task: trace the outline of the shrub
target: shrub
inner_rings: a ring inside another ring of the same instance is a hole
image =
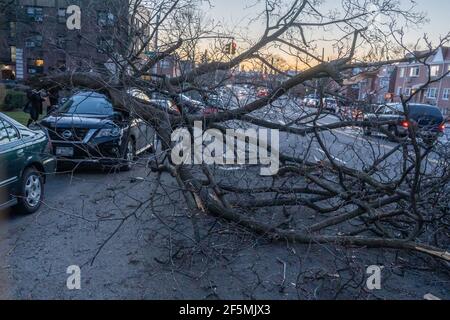
[[[7,90],[6,93],[2,106],[2,110],[5,111],[12,111],[18,109],[23,109],[27,102],[27,98],[25,93],[21,91]]]

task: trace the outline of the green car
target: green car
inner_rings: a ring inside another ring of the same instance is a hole
[[[56,161],[52,154],[52,147],[46,132],[39,130],[31,130],[5,115],[0,112],[0,210],[13,206],[18,213],[29,214],[36,212],[39,208],[43,200],[46,175],[53,173],[55,169]]]

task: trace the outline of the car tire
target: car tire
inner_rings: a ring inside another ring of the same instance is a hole
[[[134,139],[130,137],[127,142],[127,143],[124,154],[124,160],[125,164],[120,168],[124,171],[129,171],[132,169],[133,163],[136,158],[136,145]]]
[[[28,167],[24,172],[21,179],[20,188],[20,194],[17,196],[18,200],[18,204],[14,207],[14,211],[20,214],[32,214],[36,212],[40,207],[44,198],[44,180],[41,172],[39,172],[35,167]]]

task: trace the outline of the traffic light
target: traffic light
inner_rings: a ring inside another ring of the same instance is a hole
[[[237,48],[237,44],[234,40],[231,44],[231,54],[234,55],[236,54]]]
[[[237,51],[237,43],[233,40],[232,42],[227,44],[224,49],[224,53],[232,55],[235,55]]]
[[[231,54],[232,48],[232,47],[231,43],[230,43],[226,45],[224,51],[225,54]]]

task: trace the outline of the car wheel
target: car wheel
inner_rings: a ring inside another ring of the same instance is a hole
[[[126,171],[130,171],[132,168],[133,163],[136,158],[136,149],[134,140],[131,138],[129,138],[125,152],[124,157],[125,164],[123,165],[122,170]]]
[[[44,196],[44,184],[42,175],[39,171],[32,167],[26,169],[22,177],[20,188],[20,193],[18,196],[18,205],[14,208],[18,213],[29,214],[35,213],[40,207]]]

